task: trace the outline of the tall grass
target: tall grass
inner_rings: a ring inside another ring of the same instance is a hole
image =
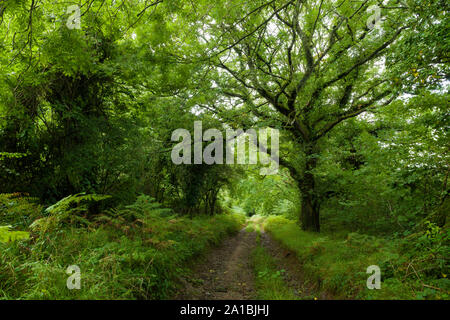
[[[288,286],[283,279],[284,270],[278,268],[275,260],[263,247],[259,246],[252,251],[251,257],[255,275],[255,287],[257,295],[257,299],[266,300],[299,300],[299,297],[295,295],[292,289],[288,287]]]
[[[90,222],[87,227],[60,226],[54,230],[38,233],[32,233],[32,237],[28,240],[0,243],[0,299],[167,299],[176,291],[178,278],[186,273],[186,263],[202,253],[210,247],[217,244],[225,237],[241,229],[245,217],[235,214],[226,214],[214,216],[201,216],[191,219],[176,215],[168,216],[144,209],[139,212],[141,219],[121,219],[120,212],[115,212],[113,216],[102,216],[95,222]],[[69,265],[78,265],[81,270],[81,290],[68,290],[66,283],[68,276],[65,271]],[[137,212],[135,207],[126,209],[128,215],[130,211]]]
[[[269,216],[263,224],[265,230],[269,232],[275,240],[296,253],[304,271],[307,277],[318,285],[322,290],[326,290],[339,298],[380,299],[419,299],[428,297],[440,299],[448,299],[448,282],[444,279],[433,279],[434,283],[441,284],[441,288],[424,284],[424,279],[417,278],[410,267],[408,274],[407,266],[415,259],[399,249],[401,242],[390,239],[383,239],[355,233],[350,233],[344,238],[337,237],[331,234],[319,234],[302,231],[296,222],[280,216]],[[370,265],[378,265],[381,270],[381,290],[369,290],[366,285],[367,279],[370,275],[365,272]],[[432,291],[428,290],[431,286],[436,288]],[[447,276],[443,274],[440,278]]]

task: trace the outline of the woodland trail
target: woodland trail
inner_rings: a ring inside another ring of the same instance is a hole
[[[253,284],[254,277],[251,265],[250,256],[251,251],[256,245],[256,233],[242,230],[235,236],[227,239],[218,247],[205,257],[205,261],[201,261],[194,267],[192,275],[185,282],[185,287],[176,299],[203,300],[242,300],[255,298],[255,292]]]
[[[182,280],[184,288],[181,288],[175,299],[198,300],[239,300],[258,299],[257,292],[254,283],[255,276],[252,264],[251,253],[258,245],[256,232],[248,232],[243,229],[236,235],[225,240],[219,247],[215,248],[194,266],[191,274]],[[310,299],[314,296],[314,286],[306,280],[301,271],[301,266],[295,254],[283,248],[277,243],[271,239],[269,235],[261,231],[260,243],[275,260],[280,270],[284,270],[283,279],[295,295],[300,299]],[[331,298],[321,294],[320,299],[327,299]]]

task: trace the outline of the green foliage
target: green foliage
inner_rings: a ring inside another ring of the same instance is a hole
[[[0,152],[0,161],[4,159],[19,158],[20,158],[26,155],[27,154],[19,153],[12,153],[4,152]]]
[[[383,1],[380,28],[368,28],[370,5],[380,5],[380,1],[308,1],[186,1],[140,1],[92,1],[82,8],[81,29],[68,29],[67,3],[47,0],[0,0],[0,220],[2,239],[14,239],[31,230],[31,241],[13,241],[1,247],[0,292],[5,297],[80,297],[75,293],[65,293],[62,268],[74,255],[87,261],[85,267],[97,271],[86,276],[87,283],[94,284],[84,297],[163,297],[167,292],[175,269],[163,270],[170,263],[159,250],[176,250],[166,256],[179,264],[222,237],[211,234],[216,222],[226,229],[231,216],[222,213],[240,211],[252,217],[247,230],[259,230],[264,215],[270,232],[305,257],[305,269],[328,289],[350,297],[378,298],[387,297],[447,298],[448,275],[449,149],[449,12],[447,2],[426,0]],[[272,128],[280,129],[280,169],[278,175],[260,176],[259,165],[173,165],[171,132],[182,127],[191,131],[194,121],[202,121],[203,129]],[[382,292],[361,290],[362,268],[370,262],[382,264],[387,276]],[[109,267],[110,281],[125,273],[125,280],[106,293],[97,288]],[[302,229],[326,232],[322,235],[300,233],[293,221],[303,217]],[[145,274],[145,280],[133,272],[134,265]],[[100,258],[102,270],[94,261]],[[54,203],[44,211],[40,207]]]
[[[29,197],[19,193],[14,194],[0,194],[0,223],[10,225],[16,228],[24,229],[29,226],[32,221],[40,216],[42,212],[41,206],[36,203],[37,199]]]
[[[60,224],[58,228],[49,228],[34,239],[23,244],[13,243],[0,244],[0,298],[13,299],[162,299],[170,297],[174,292],[179,279],[186,271],[186,263],[202,253],[211,246],[219,243],[226,236],[236,232],[242,227],[243,219],[242,215],[220,215],[213,217],[200,217],[192,219],[178,216],[167,217],[154,209],[154,205],[147,205],[143,196],[135,204],[126,208],[116,210],[116,221],[109,215],[104,219],[97,219],[87,228],[81,225],[77,228],[72,224]],[[66,211],[77,214],[72,205],[87,201],[104,199],[101,195],[76,195],[62,200],[48,210],[57,216]],[[67,290],[66,285],[67,276],[64,269],[75,264],[80,267],[82,274],[82,290]],[[123,215],[129,217],[129,211],[134,211],[133,217],[145,217],[131,220],[120,219]]]
[[[12,242],[12,241],[28,239],[29,237],[29,233],[24,231],[11,231],[11,226],[0,226],[0,242]]]
[[[47,207],[45,211],[47,215],[46,216],[36,220],[30,225],[30,229],[34,231],[38,231],[43,233],[55,231],[59,228],[66,226],[75,226],[79,224],[86,226],[90,224],[88,215],[90,206],[93,203],[101,201],[112,197],[107,195],[87,194],[77,194],[65,197],[53,205]]]
[[[394,241],[356,233],[349,233],[346,238],[337,237],[333,234],[319,235],[312,233],[301,231],[295,222],[281,217],[268,217],[264,223],[264,227],[273,237],[298,255],[299,260],[302,264],[302,269],[308,277],[317,283],[319,287],[339,297],[346,298],[373,299],[414,299],[418,298],[441,299],[448,299],[449,288],[447,279],[448,265],[445,261],[445,256],[449,254],[448,231],[443,233],[435,229],[425,232],[418,240],[408,239]],[[367,277],[366,270],[369,265],[378,265],[381,270],[381,290],[369,290],[366,286]],[[431,241],[436,241],[436,245],[427,248],[432,252],[423,251],[424,240],[429,246]],[[430,234],[440,235],[435,239]],[[433,294],[428,290],[433,287]],[[416,248],[411,249],[408,245]]]
[[[155,201],[155,199],[149,196],[145,195],[140,195],[137,199],[132,205],[128,205],[123,208],[119,209],[113,209],[108,211],[106,216],[101,216],[98,220],[112,219],[111,222],[115,219],[122,218],[128,221],[134,221],[138,219],[145,221],[146,218],[154,216],[159,216],[164,217],[169,219],[171,216],[175,216],[173,210],[168,208],[163,208],[161,204]]]
[[[443,287],[448,294],[450,289],[449,282],[446,278],[450,271],[448,261],[448,257],[450,253],[450,228],[442,228],[429,221],[425,221],[424,225],[424,229],[416,233],[407,236],[402,243],[402,252],[408,257],[409,263],[407,267],[403,266],[404,271],[420,281],[425,281],[424,279],[431,279],[432,286],[435,282],[437,287]],[[437,297],[439,292],[435,292]]]
[[[299,298],[286,284],[283,279],[284,270],[278,270],[275,262],[272,256],[266,252],[265,248],[259,246],[252,251],[252,263],[255,275],[255,284],[257,292],[257,298],[264,300],[298,300]]]
[[[255,171],[249,168],[247,175],[237,181],[234,186],[231,193],[234,198],[234,203],[245,211],[248,215],[252,214],[265,215],[276,214],[289,216],[293,218],[298,216],[298,209],[300,204],[299,197],[299,193],[297,188],[292,186],[292,180],[284,170],[277,175],[261,176],[258,171]]]

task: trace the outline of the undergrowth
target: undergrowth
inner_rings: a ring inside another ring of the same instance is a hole
[[[355,233],[350,233],[345,237],[337,237],[332,234],[319,234],[302,231],[296,222],[280,216],[269,216],[264,223],[264,229],[270,233],[274,239],[280,242],[286,247],[296,253],[307,277],[315,282],[321,289],[334,294],[337,298],[376,299],[449,299],[450,282],[447,278],[449,270],[447,259],[449,255],[449,229],[441,229],[430,223],[426,229],[406,239],[386,239]],[[381,270],[381,290],[369,290],[366,285],[367,278],[371,275],[366,273],[367,267],[377,265]]]
[[[283,274],[285,270],[277,268],[276,260],[261,246],[259,244],[252,252],[251,256],[253,268],[255,275],[255,290],[256,288],[257,299],[266,300],[299,300],[299,297],[295,295],[285,282],[283,279]]]
[[[150,197],[140,196],[134,205],[92,214],[90,203],[97,202],[106,198],[102,196],[75,195],[62,200],[36,217],[36,213],[33,211],[34,222],[31,229],[21,226],[32,235],[29,239],[0,243],[0,299],[164,299],[170,297],[180,276],[184,275],[186,263],[213,245],[218,244],[226,235],[239,231],[245,219],[238,214],[227,214],[212,216],[199,216],[191,219],[175,214],[169,210],[162,208]],[[77,265],[81,271],[81,290],[68,290],[66,283],[69,276],[65,270],[72,265]],[[12,225],[14,221],[2,219],[0,225]]]

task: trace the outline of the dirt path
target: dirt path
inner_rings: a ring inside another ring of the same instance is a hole
[[[209,300],[240,300],[255,299],[255,294],[253,284],[254,277],[250,259],[250,253],[256,245],[256,234],[253,232],[248,232],[241,230],[237,236],[225,240],[220,247],[216,248],[206,257],[204,261],[200,261],[194,268],[191,276],[185,280],[185,288],[177,295],[176,299]]]
[[[214,249],[204,258],[197,262],[189,276],[182,280],[183,287],[174,299],[199,300],[241,300],[256,299],[257,295],[254,286],[254,274],[251,262],[251,252],[257,245],[256,232],[249,232],[242,230],[235,236],[227,239],[218,247]],[[283,278],[286,283],[300,299],[332,299],[323,292],[319,294],[315,285],[307,280],[301,270],[301,266],[295,254],[285,249],[276,242],[266,233],[262,230],[260,243],[275,260],[280,270],[284,268]]]

